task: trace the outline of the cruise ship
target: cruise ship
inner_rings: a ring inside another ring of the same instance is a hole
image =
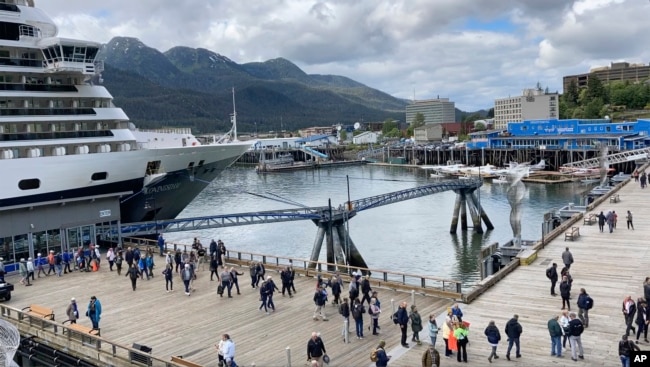
[[[0,172],[0,212],[33,207],[63,200],[120,194],[121,223],[174,218],[223,170],[235,162],[252,144],[243,142],[201,143],[189,130],[161,131],[143,131],[136,129],[122,109],[114,105],[112,96],[102,85],[103,62],[97,58],[101,43],[57,37],[58,28],[49,16],[34,6],[34,0],[0,0]]]

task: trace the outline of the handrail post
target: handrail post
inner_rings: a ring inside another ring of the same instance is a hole
[[[457,293],[462,294],[462,284],[461,282],[457,282],[456,285]]]
[[[349,317],[345,318],[344,319],[343,333],[344,339],[344,343],[346,343],[346,344],[350,342],[349,339]]]
[[[383,281],[386,282],[388,281],[388,277],[387,272],[383,272]]]
[[[287,365],[285,366],[290,367],[291,367],[291,349],[288,345],[286,348]]]
[[[415,290],[411,290],[411,304],[414,305],[416,304],[415,299]]]
[[[421,278],[421,288],[424,288],[422,289],[426,288],[426,280],[425,278]]]

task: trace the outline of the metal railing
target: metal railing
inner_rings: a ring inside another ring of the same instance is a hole
[[[79,343],[74,349],[76,353],[97,359],[98,354],[101,361],[113,365],[130,365],[135,357],[150,361],[149,366],[156,367],[183,367],[183,365],[161,359],[143,351],[116,343],[96,335],[81,333],[68,325],[38,317],[33,316],[16,308],[0,304],[0,311],[3,319],[15,325],[22,334],[36,335],[40,339],[47,340],[52,347],[57,346],[63,349],[71,342]]]
[[[279,270],[284,267],[292,265],[295,271],[307,276],[315,276],[319,274],[326,276],[333,275],[337,272],[345,277],[350,277],[353,271],[371,275],[369,280],[377,286],[397,290],[415,291],[421,293],[458,299],[463,297],[462,281],[439,277],[425,276],[402,272],[398,272],[379,269],[352,267],[347,265],[323,262],[306,259],[256,253],[243,251],[227,250],[226,261],[248,266],[252,262],[262,262],[267,269]],[[157,241],[143,238],[124,238],[125,243],[129,241],[138,246],[158,248]],[[166,242],[166,250],[192,251],[191,245]],[[327,270],[331,268],[335,270]]]

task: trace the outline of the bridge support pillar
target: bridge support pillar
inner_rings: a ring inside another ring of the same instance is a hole
[[[323,240],[325,236],[326,231],[324,227],[320,226],[319,225],[311,256],[310,261],[309,268],[314,269],[316,268],[316,262],[318,261],[320,254]]]
[[[450,230],[450,233],[456,233],[457,231],[458,223],[460,212],[461,205],[462,201],[461,196],[457,194],[453,212]]]
[[[318,229],[308,268],[312,269],[316,269],[322,247],[323,241],[327,241],[326,247],[327,271],[339,271],[349,273],[350,268],[360,268],[367,269],[368,267],[366,262],[350,237],[344,225],[345,220],[336,220],[331,224],[326,221],[317,222]]]
[[[474,231],[478,233],[484,233],[482,225],[482,221],[485,222],[487,230],[493,230],[494,227],[490,220],[478,201],[475,190],[463,190],[465,189],[455,191],[457,195],[453,211],[450,229],[450,233],[455,234],[457,230],[460,216],[461,228],[464,232],[468,229],[467,220],[467,211],[469,210],[473,225]]]
[[[461,197],[460,212],[461,230],[463,231],[467,231],[468,227],[467,216],[467,207],[468,203],[467,200],[465,193],[463,193],[459,196]]]

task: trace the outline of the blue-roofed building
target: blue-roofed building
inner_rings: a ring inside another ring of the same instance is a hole
[[[650,120],[642,119],[632,122],[612,122],[606,119],[588,120],[572,119],[562,120],[552,119],[550,120],[531,120],[520,122],[511,122],[507,124],[507,130],[494,130],[469,133],[471,140],[467,145],[467,149],[533,149],[556,150],[588,150],[597,149],[597,144],[606,143],[610,151],[616,151],[638,149],[650,146]]]

